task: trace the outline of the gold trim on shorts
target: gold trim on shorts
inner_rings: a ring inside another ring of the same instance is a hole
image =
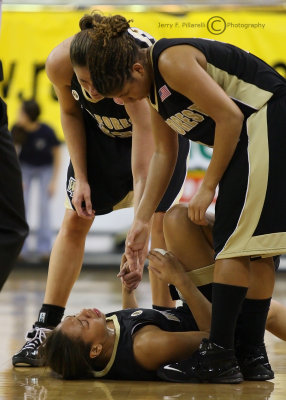
[[[65,208],[70,210],[74,210],[71,203],[70,199],[67,194],[65,195],[64,206]]]
[[[251,115],[247,121],[247,131],[249,139],[248,151],[249,163],[249,175],[247,191],[245,202],[236,227],[234,231],[228,239],[223,248],[218,254],[216,259],[220,259],[245,256],[254,256],[269,257],[286,252],[286,233],[282,232],[270,233],[262,235],[253,236],[262,212],[267,191],[269,166],[268,132],[267,119],[267,104],[257,112]]]
[[[113,211],[125,208],[133,207],[134,192],[132,191],[130,191],[124,198],[113,207]],[[74,210],[71,203],[70,199],[66,193],[64,204],[64,205],[66,209]]]
[[[188,275],[196,286],[201,286],[206,285],[213,282],[214,267],[215,263],[205,267],[200,268],[187,272]]]
[[[134,196],[134,192],[132,191],[130,191],[122,200],[113,207],[113,210],[117,210],[125,208],[133,207]]]

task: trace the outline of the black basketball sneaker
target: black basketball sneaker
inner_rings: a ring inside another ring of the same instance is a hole
[[[25,338],[26,342],[19,352],[16,353],[12,358],[12,362],[13,366],[18,367],[37,367],[44,366],[45,362],[43,354],[41,347],[43,344],[47,336],[52,330],[50,329],[39,327],[34,325],[32,330],[28,331]]]

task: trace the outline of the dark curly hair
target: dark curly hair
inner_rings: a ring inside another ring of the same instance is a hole
[[[140,59],[140,48],[136,43],[134,38],[126,32],[130,27],[129,22],[123,16],[119,15],[108,17],[103,16],[97,13],[93,13],[90,15],[85,15],[80,21],[81,32],[75,35],[70,47],[70,57],[73,65],[84,66],[88,66],[93,84],[97,91],[104,96],[112,94],[121,90],[124,84],[131,76],[131,72],[133,64]]]
[[[82,17],[79,22],[79,26],[81,30],[78,34],[75,35],[71,43],[70,48],[70,58],[73,66],[87,66],[87,58],[93,44],[93,40],[89,34],[90,30],[92,30],[95,26],[103,21],[107,17],[105,17],[95,12],[89,15],[87,14]]]
[[[60,329],[54,329],[47,338],[42,349],[46,361],[46,365],[54,372],[64,379],[82,379],[93,378],[94,376],[92,372],[92,360],[89,355],[90,353],[91,344],[87,344],[77,338],[72,338],[65,334]]]

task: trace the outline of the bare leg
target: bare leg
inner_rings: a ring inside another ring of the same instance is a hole
[[[65,307],[72,288],[80,272],[82,266],[84,251],[86,236],[92,224],[93,220],[86,220],[79,217],[74,210],[66,210],[63,221],[52,250],[50,260],[44,303]]]
[[[168,250],[173,252],[189,270],[207,266],[213,262],[213,255],[212,226],[205,227],[194,224],[188,219],[187,210],[187,206],[183,204],[179,204],[172,207],[166,214],[164,221],[164,234]],[[266,299],[272,296],[275,275],[271,257],[249,262],[248,259],[243,260],[239,258],[233,260],[235,269],[235,279],[233,279],[233,270],[229,266],[229,259],[216,261],[215,281],[231,285],[249,287],[247,292],[246,299]],[[286,333],[285,325],[279,315],[286,314],[286,307],[272,300],[266,326],[268,330],[275,334],[286,341]],[[238,265],[243,261],[241,266]]]
[[[238,258],[233,258],[216,260],[215,264],[214,279],[214,283],[226,284],[228,285],[248,287],[249,285],[249,271],[250,265],[249,267],[250,260],[249,262],[249,257],[236,257]]]
[[[270,258],[262,258],[251,262],[250,267],[249,288],[247,293],[246,298],[255,299],[263,299],[272,297],[273,291],[274,290],[275,274],[273,259],[272,257]]]
[[[194,224],[188,217],[188,212],[187,205],[179,204],[172,207],[166,214],[164,221],[164,235],[168,250],[172,251],[185,266],[187,271],[204,267],[213,263],[214,261],[214,253],[212,241],[212,229],[209,225],[205,227]]]
[[[164,282],[155,276],[155,274],[149,269],[149,277],[151,286],[152,296],[152,304],[157,306],[164,307],[174,307],[176,302],[172,300],[170,295],[168,285]],[[153,219],[151,233],[151,249],[157,248],[161,248],[166,249],[166,245],[164,237],[163,228],[163,220],[166,213],[160,212],[154,214]]]
[[[286,306],[272,299],[270,306],[270,308],[267,319],[266,325],[266,329],[273,334],[281,339],[286,341]]]

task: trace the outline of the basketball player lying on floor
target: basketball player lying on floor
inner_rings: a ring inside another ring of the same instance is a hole
[[[195,225],[187,217],[185,206],[179,205],[172,208],[167,214],[165,222],[166,237],[173,249],[179,251],[180,235],[184,234],[184,240],[189,240],[189,247],[194,250],[186,262],[187,268],[170,252],[164,255],[153,249],[148,257],[152,263],[152,270],[160,279],[175,286],[185,300],[182,306],[176,308],[142,309],[138,308],[134,291],[130,291],[123,284],[122,291],[123,310],[104,315],[98,309],[86,309],[74,316],[67,316],[50,335],[46,342],[45,350],[48,367],[66,379],[77,379],[90,377],[116,379],[154,380],[158,379],[156,371],[160,366],[174,360],[180,360],[189,357],[198,346],[201,338],[208,337],[211,307],[206,297],[211,297],[212,266],[207,264],[212,260],[211,224],[207,227]],[[279,312],[286,309],[277,302],[272,301],[267,322],[267,329],[282,339],[286,339],[285,323]],[[122,260],[121,270],[128,268]]]
[[[55,372],[65,379],[76,379],[92,377],[115,379],[142,380],[157,380],[156,370],[163,364],[173,361],[182,360],[190,356],[197,349],[202,338],[207,337],[210,324],[211,306],[209,302],[196,287],[191,278],[186,272],[183,265],[172,255],[168,253],[164,257],[160,252],[152,250],[148,256],[156,272],[165,283],[170,282],[178,288],[186,300],[182,307],[160,310],[138,308],[134,292],[122,285],[123,305],[126,309],[105,315],[97,309],[84,309],[77,315],[65,317],[47,338],[44,349],[46,358],[46,364]],[[127,267],[122,260],[121,269]]]

